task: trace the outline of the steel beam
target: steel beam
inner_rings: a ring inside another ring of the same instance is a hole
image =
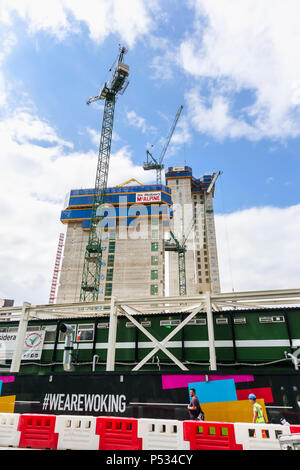
[[[116,347],[117,325],[117,313],[115,305],[115,299],[112,295],[111,300],[110,316],[109,327],[108,343],[107,356],[106,371],[114,371],[115,369],[115,351]]]
[[[210,295],[210,291],[207,291],[205,295],[206,297],[206,302],[207,322],[208,330],[209,350],[209,354],[210,370],[217,370],[216,358],[215,343],[214,330],[214,326],[212,308]]]
[[[16,343],[11,364],[10,371],[12,373],[18,373],[20,369],[21,361],[24,348],[24,344],[30,313],[30,308],[31,304],[28,302],[24,302],[23,304],[21,317],[19,323],[17,334]]]
[[[256,308],[271,306],[286,305],[291,305],[300,306],[300,289],[288,289],[284,290],[250,291],[229,293],[211,294],[210,298],[213,305],[221,311],[222,307],[231,308],[237,307]],[[115,306],[127,305],[132,307],[137,306],[142,310],[153,312],[157,310],[158,312],[165,313],[170,310],[183,311],[191,310],[197,305],[206,301],[205,295],[193,296],[148,297],[141,298],[115,299]],[[105,311],[103,307],[110,307],[110,302],[93,301],[91,302],[85,302],[37,305],[31,305],[30,310],[30,318],[39,318],[40,315],[49,315],[49,318],[53,317],[66,316],[72,317],[78,315],[109,316],[109,310]],[[13,307],[4,307],[0,308],[0,315],[11,315],[9,319],[16,319],[22,317],[22,306],[15,306]],[[141,315],[146,313],[143,311]]]
[[[146,355],[140,363],[133,368],[133,371],[139,370],[143,365],[147,363],[150,358],[160,349],[175,362],[175,364],[183,370],[189,370],[171,353],[165,348],[165,344],[185,326],[203,307],[202,304],[193,309],[192,313],[184,320],[165,338],[161,341],[159,341],[155,338],[139,323],[134,319],[131,313],[135,313],[132,308],[126,305],[122,305],[121,307],[125,314],[127,318],[131,321],[147,336],[152,340],[156,347]]]

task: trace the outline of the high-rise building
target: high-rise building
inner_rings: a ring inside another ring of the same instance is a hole
[[[166,185],[123,185],[107,189],[99,230],[101,238],[102,253],[100,287],[98,299],[109,301],[112,295],[120,299],[172,295],[178,295],[178,264],[177,253],[165,250],[171,231],[181,239],[188,228],[189,232],[186,247],[186,295],[197,294],[209,289],[216,293],[220,291],[214,220],[212,203],[213,191],[207,196],[205,190],[213,178],[211,174],[199,179],[193,178],[191,167],[170,167],[166,174]],[[61,221],[67,225],[63,258],[56,303],[79,302],[85,250],[87,243],[94,189],[74,189],[67,197],[64,209],[61,214]]]
[[[13,307],[14,305],[14,300],[12,299],[0,299],[0,308],[3,307]],[[11,316],[11,313],[2,312],[0,315],[1,316],[6,316],[7,318]]]
[[[169,167],[166,173],[166,182],[171,191],[174,216],[171,222],[171,226],[174,230],[176,238],[179,240],[187,236],[187,249],[185,257],[186,283],[186,291],[187,295],[201,294],[208,290],[214,293],[220,293],[220,284],[215,227],[213,206],[214,186],[209,193],[206,193],[214,175],[205,175],[198,179],[192,176],[192,168],[185,166],[180,167]],[[178,274],[178,258],[177,254],[173,252],[168,252],[169,258],[167,262],[169,268],[169,295],[178,295],[178,287],[179,283]]]
[[[145,297],[152,295],[165,296],[165,285],[163,233],[169,227],[170,209],[172,205],[170,188],[164,185],[140,185],[108,188],[106,192],[105,207],[99,228],[101,237],[102,255],[99,300],[110,300],[112,293],[118,298]],[[57,303],[79,301],[85,249],[88,240],[93,194],[93,189],[72,190],[67,199],[66,208],[61,215],[61,221],[68,224],[59,286],[57,298]]]

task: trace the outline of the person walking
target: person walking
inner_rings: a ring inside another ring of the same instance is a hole
[[[194,388],[190,388],[190,394],[191,400],[189,405],[188,406],[189,413],[191,421],[192,420],[199,420],[204,421],[204,414],[202,410],[198,399],[196,395],[196,392]]]
[[[250,402],[253,406],[253,423],[265,423],[265,419],[264,417],[263,410],[262,406],[258,403],[256,401],[256,396],[252,393],[250,393],[248,397],[248,398]]]

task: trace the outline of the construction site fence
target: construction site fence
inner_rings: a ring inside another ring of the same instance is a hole
[[[195,451],[200,450],[281,450],[279,438],[285,436],[300,433],[300,425],[255,424],[249,423],[209,422],[199,420],[189,421],[101,416],[27,414],[0,413],[0,447],[57,450],[171,450]]]

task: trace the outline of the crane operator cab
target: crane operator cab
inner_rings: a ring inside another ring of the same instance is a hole
[[[127,87],[129,83],[128,79],[129,73],[129,66],[122,61],[123,56],[126,52],[126,48],[122,48],[120,54],[119,59],[117,62],[114,73],[109,84],[105,83],[99,95],[101,100],[107,98],[107,93],[111,93],[113,95],[117,95],[118,93],[123,94]]]

